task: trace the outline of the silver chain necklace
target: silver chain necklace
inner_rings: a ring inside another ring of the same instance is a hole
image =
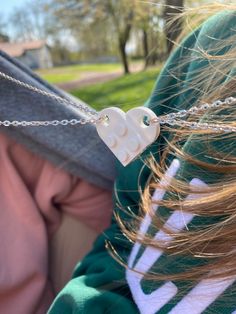
[[[90,108],[85,104],[78,99],[78,103],[74,102],[71,100],[61,97],[57,95],[40,89],[36,87],[21,81],[0,71],[0,77],[4,79],[12,82],[27,89],[37,93],[53,99],[61,103],[66,104],[75,108],[89,116],[88,118],[74,119],[53,120],[37,121],[10,121],[6,120],[4,121],[0,121],[0,125],[8,127],[9,126],[47,126],[51,125],[54,126],[61,125],[65,126],[65,125],[88,124],[86,123],[95,124],[99,123],[108,117],[103,117],[95,110]],[[229,97],[223,100],[217,100],[212,103],[205,103],[199,106],[194,106],[187,110],[181,110],[175,113],[171,113],[166,115],[155,118],[149,121],[151,125],[152,124],[158,123],[162,125],[177,126],[185,126],[191,129],[202,129],[225,132],[236,132],[236,127],[223,126],[218,124],[213,124],[194,122],[188,122],[181,119],[191,115],[200,112],[206,111],[213,108],[218,108],[224,105],[229,105],[236,104],[236,97]]]
[[[6,120],[4,121],[0,121],[0,125],[7,126],[47,126],[51,125],[55,126],[60,125],[68,125],[85,124],[90,123],[94,124],[97,120],[98,113],[94,110],[90,108],[78,99],[77,103],[70,100],[49,92],[47,92],[36,87],[21,81],[13,77],[2,72],[0,72],[0,77],[4,79],[12,82],[27,89],[37,93],[55,100],[60,103],[68,105],[73,107],[91,117],[84,119],[86,118],[66,120],[68,119],[60,120],[56,120],[34,121],[15,121],[17,120],[11,121]]]
[[[131,109],[125,114],[121,109],[114,107],[104,109],[98,113],[79,100],[77,102],[61,97],[53,93],[47,92],[17,79],[0,71],[0,77],[29,90],[55,100],[58,102],[74,107],[84,114],[86,118],[75,119],[51,120],[46,120],[20,121],[16,120],[10,121],[8,120],[0,121],[0,126],[10,127],[27,126],[56,126],[77,125],[94,124],[100,137],[120,161],[125,166],[142,153],[148,145],[152,144],[157,138],[160,132],[160,125],[183,127],[194,130],[209,130],[218,133],[223,133],[236,132],[236,127],[223,124],[204,123],[192,121],[187,121],[182,119],[189,116],[204,112],[210,109],[223,107],[225,105],[231,105],[236,104],[236,97],[229,97],[223,100],[217,100],[212,103],[204,103],[198,106],[194,106],[187,110],[182,110],[157,117],[151,109],[143,107],[138,107]]]

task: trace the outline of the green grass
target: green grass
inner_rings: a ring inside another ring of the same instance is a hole
[[[46,80],[50,83],[55,84],[68,82],[80,79],[81,78],[81,74],[87,72],[104,72],[108,73],[113,72],[119,70],[123,69],[122,68],[121,64],[116,63],[112,63],[110,64],[88,64],[80,65],[82,64],[76,65],[66,66],[56,67],[49,69],[38,70],[37,72],[42,78]]]
[[[157,77],[160,71],[160,68],[157,68],[141,72],[120,77],[111,81],[97,84],[71,91],[73,95],[83,100],[97,110],[112,106],[116,106],[121,108],[126,111],[131,108],[135,106],[143,105],[150,95]]]

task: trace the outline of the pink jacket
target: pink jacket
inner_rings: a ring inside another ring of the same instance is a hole
[[[110,192],[97,187],[69,174],[36,156],[12,140],[0,133],[0,244],[0,313],[15,314],[24,314],[45,313],[54,296],[48,275],[48,242],[59,226],[62,212],[67,212],[75,217],[92,229],[99,233],[109,225],[111,214],[111,196]]]

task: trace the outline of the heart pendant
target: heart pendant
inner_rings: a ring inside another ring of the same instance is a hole
[[[102,110],[99,114],[100,121],[97,125],[97,131],[99,135],[104,142],[124,166],[128,165],[133,160],[138,156],[151,144],[156,140],[160,132],[160,127],[159,123],[151,124],[147,122],[157,117],[151,109],[144,107],[138,107],[130,110],[126,113],[120,109],[115,107],[111,107]]]

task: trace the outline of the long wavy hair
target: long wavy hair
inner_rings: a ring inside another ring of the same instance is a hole
[[[139,242],[143,245],[163,250],[169,255],[184,256],[204,261],[196,266],[191,266],[180,272],[170,274],[166,273],[151,272],[144,277],[154,280],[185,280],[194,281],[201,277],[226,279],[236,275],[236,158],[236,133],[230,133],[220,134],[213,130],[190,130],[184,127],[178,128],[171,128],[165,127],[166,131],[171,132],[173,136],[162,153],[159,164],[153,158],[148,162],[152,172],[152,180],[148,182],[142,194],[139,214],[134,219],[136,223],[128,224],[117,218],[123,232],[130,241]],[[205,102],[210,103],[214,100],[236,95],[236,76],[230,75],[235,66],[236,54],[236,23],[235,29],[228,38],[218,41],[216,40],[209,50],[197,49],[196,55],[201,57],[201,61],[207,60],[206,65],[194,73],[194,78],[189,84],[187,88],[180,91],[183,93],[189,90],[197,95],[197,102],[191,104],[195,106]],[[166,157],[170,154],[184,161],[208,175],[219,175],[220,179],[213,183],[209,183],[207,187],[198,187],[190,186],[183,177],[173,178],[167,189],[169,198],[158,201],[153,201],[152,196],[154,190],[162,187],[160,183],[167,169]],[[210,223],[205,223],[193,229],[186,228],[178,233],[165,226],[165,219],[155,214],[152,209],[153,205],[163,206],[171,211],[179,210],[204,218],[208,217],[212,218]],[[209,5],[187,10],[180,15],[185,19],[185,29],[191,30],[208,16],[222,10],[228,10],[233,15],[236,5],[230,4]],[[206,116],[204,114],[204,122],[236,127],[236,104],[226,105],[222,108],[208,110]],[[162,230],[173,238],[169,244],[155,239],[149,234],[139,234],[139,226],[143,218],[147,213],[152,216],[152,227],[156,230]],[[191,135],[191,141],[204,143],[207,154],[207,160],[201,158],[183,150],[182,145]],[[188,121],[199,121],[203,117],[198,113],[189,117]],[[188,194],[196,194],[198,198],[190,199],[185,199]],[[226,152],[218,148],[224,144],[229,146]],[[178,40],[175,45],[181,46]],[[223,51],[217,55],[215,51]],[[191,62],[186,59],[181,62]],[[171,75],[175,75],[174,69]],[[221,143],[218,147],[215,143]]]

